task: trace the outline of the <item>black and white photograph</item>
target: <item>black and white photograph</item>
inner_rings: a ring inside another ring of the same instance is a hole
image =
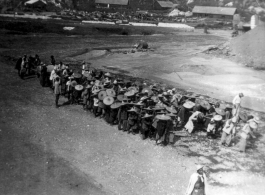
[[[265,193],[265,0],[0,0],[0,195],[261,195]]]

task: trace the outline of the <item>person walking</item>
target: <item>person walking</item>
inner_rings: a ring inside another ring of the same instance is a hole
[[[26,67],[28,62],[27,55],[24,55],[21,62],[20,72],[20,76],[23,80],[26,72]]]
[[[234,116],[238,117],[240,111],[241,103],[241,99],[242,97],[243,99],[244,95],[243,93],[239,93],[239,94],[235,96],[232,102],[233,103],[233,107],[232,114],[234,118]]]
[[[61,92],[60,80],[58,76],[57,78],[56,76],[54,86],[55,100],[55,107],[58,108],[59,107],[58,103]]]
[[[247,125],[246,123],[242,130],[240,134],[240,138],[241,136],[239,143],[238,143],[236,148],[234,149],[237,150],[240,152],[244,152],[246,151],[247,141],[250,137],[255,138],[256,138],[256,137],[253,132],[255,130],[258,128],[258,123],[253,120],[248,121]]]
[[[48,73],[47,70],[47,66],[44,64],[41,65],[40,82],[41,86],[44,87],[48,85],[48,77],[47,79],[48,75],[47,77]]]
[[[28,59],[28,63],[26,65],[26,73],[27,75],[31,75],[32,71],[32,70],[34,67],[34,62],[35,58],[30,55]]]
[[[235,127],[236,129],[237,117],[233,117],[232,119],[227,120],[223,129],[222,135],[220,143],[220,145],[223,145],[229,147],[229,146],[231,142],[233,136],[234,138],[234,136],[236,132]]]
[[[51,72],[50,76],[49,80],[50,78],[51,88],[53,89],[54,88],[55,80],[55,79],[58,75],[57,74],[56,67],[54,67],[54,68]]]
[[[15,68],[18,72],[18,76],[21,77],[21,73],[20,75],[21,69],[21,65],[23,57],[21,57],[17,60]]]
[[[191,175],[188,186],[186,193],[186,195],[207,195],[206,191],[207,189],[207,179],[202,165],[196,165],[197,171]]]
[[[52,54],[50,57],[51,61],[51,65],[54,65],[55,67],[56,62],[54,56]]]
[[[38,55],[36,53],[34,60],[34,68],[36,68],[36,67],[41,65],[41,61]]]

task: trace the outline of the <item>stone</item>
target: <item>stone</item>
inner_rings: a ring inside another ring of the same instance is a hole
[[[226,169],[227,169],[227,166],[226,166],[222,164],[217,164],[212,166],[211,165],[211,169],[215,170]]]
[[[246,168],[245,168],[241,165],[237,163],[237,167],[242,170],[246,170]]]
[[[235,163],[227,161],[224,161],[223,164],[224,164],[228,167],[231,168],[235,167]]]
[[[223,159],[222,158],[217,156],[218,157],[213,157],[217,162],[221,162]]]
[[[203,164],[210,164],[213,162],[207,158],[203,156],[200,156],[199,159]]]

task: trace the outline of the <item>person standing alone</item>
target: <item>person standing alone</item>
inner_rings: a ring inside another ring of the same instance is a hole
[[[197,165],[197,172],[193,173],[190,178],[189,184],[186,193],[186,195],[207,195],[206,191],[207,187],[207,179],[203,169],[204,167],[201,165]]]
[[[243,93],[239,93],[239,94],[235,96],[232,103],[233,103],[233,108],[232,113],[233,117],[238,117],[241,105],[241,99],[242,97],[243,99],[244,95]]]
[[[61,78],[57,77],[56,76],[54,86],[55,100],[55,107],[58,108],[59,107],[58,103],[61,92],[60,79]]]

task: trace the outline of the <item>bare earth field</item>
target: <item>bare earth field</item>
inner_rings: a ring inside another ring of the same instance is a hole
[[[244,106],[251,109],[250,114],[259,115],[264,122],[264,114],[256,111],[263,111],[264,85],[264,79],[263,72],[258,72],[244,67],[228,59],[223,59],[201,53],[211,45],[218,45],[228,40],[231,32],[227,31],[213,31],[208,35],[204,35],[201,31],[189,32],[173,32],[166,34],[157,34],[146,36],[94,35],[76,36],[36,33],[22,34],[2,30],[0,36],[0,61],[1,65],[0,74],[0,145],[1,149],[0,156],[0,188],[1,194],[70,194],[114,194],[129,195],[184,194],[191,174],[195,171],[195,163],[201,163],[207,166],[210,185],[209,194],[220,195],[259,195],[264,193],[265,172],[264,123],[261,123],[256,139],[249,144],[247,153],[243,154],[218,146],[218,140],[210,140],[205,138],[205,132],[196,133],[190,137],[175,140],[174,145],[165,147],[157,146],[150,140],[142,141],[138,135],[131,135],[118,131],[117,126],[109,126],[101,119],[96,119],[77,105],[63,106],[58,109],[54,108],[54,98],[51,89],[41,87],[37,78],[33,77],[23,80],[19,79],[14,68],[15,59],[24,54],[32,55],[39,54],[40,58],[48,63],[50,55],[54,55],[57,61],[75,64],[84,60],[92,62],[92,66],[120,74],[138,77],[156,82],[162,81],[170,85],[183,89],[197,92],[228,101],[237,93],[242,91],[247,96],[244,100]],[[130,53],[130,47],[141,39],[147,41],[153,51]],[[59,103],[62,104],[67,99],[61,98]],[[260,103],[253,101],[260,99]]]

